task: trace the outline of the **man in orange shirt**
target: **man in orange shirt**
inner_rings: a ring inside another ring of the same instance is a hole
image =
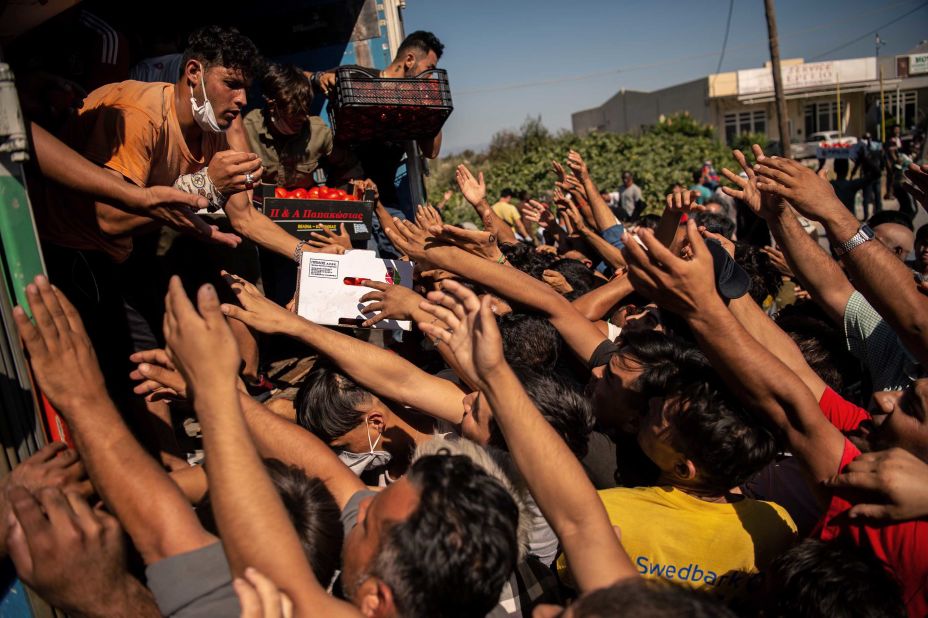
[[[261,162],[255,154],[230,150],[225,133],[246,103],[246,88],[263,64],[255,44],[235,30],[209,26],[192,34],[184,55],[182,72],[175,84],[128,81],[106,85],[88,94],[78,115],[69,121],[62,136],[68,145],[111,174],[137,186],[176,186],[206,197],[214,208],[223,207],[235,232],[274,252],[296,258],[306,247],[253,207],[246,192],[261,177]],[[99,353],[111,393],[118,398],[128,391],[128,356],[134,351],[159,345],[151,325],[160,321],[159,299],[162,295],[156,277],[140,275],[138,268],[122,266],[132,252],[134,236],[157,227],[161,223],[92,198],[72,193],[51,182],[33,192],[37,224],[50,276],[78,308]]]

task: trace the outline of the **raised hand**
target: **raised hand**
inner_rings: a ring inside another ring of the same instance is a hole
[[[659,305],[685,317],[699,311],[699,307],[709,299],[718,298],[715,285],[713,261],[710,253],[699,233],[695,223],[692,219],[687,222],[686,234],[692,253],[692,259],[685,260],[675,255],[658,241],[649,229],[641,229],[638,234],[646,248],[642,248],[628,233],[623,239],[626,247],[622,250],[629,268],[629,276],[635,290],[650,298]]]
[[[127,572],[122,530],[116,519],[102,510],[92,509],[82,497],[75,493],[64,493],[58,488],[46,488],[33,492],[19,485],[10,487],[8,495],[14,517],[7,539],[10,555],[20,578],[51,604],[69,613],[82,616],[160,616],[148,592]]]
[[[545,269],[542,274],[542,280],[560,294],[565,295],[574,291],[572,287],[562,273],[558,271],[547,269]]]
[[[584,183],[590,180],[589,168],[578,151],[570,150],[567,159],[567,164],[572,172],[581,183]]]
[[[357,179],[350,181],[350,184],[355,187],[355,191],[359,193],[362,197],[367,190],[373,191],[373,201],[376,203],[379,198],[379,191],[375,183],[369,179]]]
[[[468,252],[483,258],[500,263],[506,261],[498,245],[496,236],[491,232],[465,229],[446,224],[444,225],[430,227],[428,231],[436,240],[454,245]]]
[[[668,194],[665,201],[666,207],[669,211],[677,213],[689,214],[706,210],[705,206],[698,204],[697,200],[699,196],[698,192],[694,190],[692,191],[684,191]]]
[[[763,193],[758,186],[758,179],[752,167],[748,164],[744,155],[741,151],[736,149],[732,151],[734,157],[747,177],[743,177],[734,173],[726,168],[722,168],[721,172],[726,179],[735,184],[739,188],[722,187],[722,191],[727,195],[744,202],[757,215],[766,218],[777,216],[787,207],[785,201],[772,193]],[[764,160],[765,156],[759,145],[755,144],[751,147],[756,161]]]
[[[258,183],[263,173],[263,169],[261,161],[255,153],[226,150],[214,154],[208,165],[208,174],[209,178],[222,195],[227,197],[250,188],[247,184],[246,174],[250,174],[253,185]]]
[[[352,248],[351,240],[344,227],[344,223],[339,223],[337,234],[327,227],[323,227],[321,232],[310,232],[311,239],[307,241],[308,245],[315,248],[322,249],[333,247],[339,247],[342,251],[334,250],[330,252],[335,253],[341,253]]]
[[[535,222],[540,228],[547,229],[554,221],[554,216],[548,206],[535,200],[530,200],[522,204],[521,213],[526,220]]]
[[[460,369],[464,374],[460,377],[471,384],[481,386],[493,379],[493,374],[505,364],[502,347],[502,341],[495,315],[491,309],[492,301],[490,295],[485,295],[482,300],[467,288],[453,280],[449,280],[444,283],[442,291],[428,293],[428,300],[421,303],[420,307],[435,318],[435,322],[420,322],[419,327],[425,334],[448,345]],[[440,320],[447,328],[434,323]]]
[[[377,314],[361,323],[363,327],[369,327],[385,319],[404,320],[412,319],[420,304],[425,299],[414,291],[402,285],[394,285],[376,281],[366,280],[361,284],[376,290],[366,294],[359,299],[360,303],[371,302],[362,309],[361,313],[368,314],[375,313]]]
[[[241,357],[231,330],[221,310],[217,292],[211,284],[202,285],[197,294],[197,307],[195,308],[188,298],[179,277],[172,276],[165,302],[164,334],[170,360],[185,378],[191,398],[195,400],[197,392],[223,388],[227,386],[234,390],[241,363]]]
[[[173,364],[165,350],[161,349],[153,349],[134,353],[130,357],[131,362],[137,363],[137,368],[130,373],[130,378],[140,382],[132,391],[137,394],[144,396],[148,401],[171,400],[183,400],[187,398],[187,386],[183,377]]]
[[[426,230],[433,226],[441,226],[443,221],[441,216],[435,208],[428,204],[424,205],[418,205],[417,210],[415,217],[416,224],[421,228]]]
[[[552,166],[551,170],[554,172],[557,177],[557,181],[562,182],[566,179],[566,173],[562,164],[556,160],[552,160]]]
[[[759,159],[753,168],[757,175],[757,186],[762,192],[774,195],[786,200],[798,211],[807,218],[819,221],[825,218],[831,209],[844,209],[843,205],[838,199],[830,183],[823,176],[795,161],[778,157],[764,157]]]
[[[578,232],[583,233],[589,231],[589,228],[584,217],[577,206],[572,203],[568,203],[565,209],[565,212],[569,220],[573,226]]]
[[[767,255],[774,268],[784,275],[795,279],[795,275],[788,264],[784,255],[780,249],[771,246],[767,246],[760,249],[761,252]]]
[[[431,237],[429,232],[406,220],[394,218],[394,229],[384,227],[384,231],[394,246],[411,260],[415,261],[419,267],[426,270],[430,268],[426,258],[426,244],[430,241]]]
[[[734,243],[723,235],[711,232],[704,226],[699,226],[698,231],[705,240],[713,240],[719,243],[732,258],[734,258],[736,247]]]
[[[928,486],[924,482],[928,475],[928,464],[901,448],[893,448],[886,451],[865,453],[860,455],[844,468],[840,474],[828,481],[827,485],[839,493],[851,493],[854,497],[854,506],[848,511],[851,518],[868,518],[898,521],[917,519],[928,516]]]
[[[475,178],[471,172],[465,165],[461,164],[457,168],[455,177],[459,187],[466,200],[474,207],[486,198],[486,186],[482,172]]]
[[[251,283],[236,275],[222,271],[222,277],[237,296],[237,300],[241,303],[241,307],[231,304],[221,304],[221,312],[229,317],[240,321],[254,330],[268,334],[277,334],[288,333],[294,324],[298,323],[302,318],[267,298]]]
[[[58,289],[52,287],[44,275],[40,275],[25,288],[35,323],[31,322],[22,307],[16,307],[13,312],[14,319],[29,355],[32,367],[40,388],[56,408],[66,415],[92,408],[92,404],[108,398],[103,379],[95,353],[77,311]]]
[[[287,595],[279,590],[273,582],[251,566],[244,570],[244,578],[236,578],[233,582],[233,587],[239,599],[241,607],[241,613],[240,618],[291,618],[293,614],[293,604]]]

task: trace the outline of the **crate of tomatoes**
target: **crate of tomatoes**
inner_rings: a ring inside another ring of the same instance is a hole
[[[264,184],[257,193],[255,201],[261,203],[264,214],[297,238],[308,239],[312,232],[327,228],[337,233],[339,224],[343,224],[351,240],[368,240],[371,235],[373,201],[355,193],[350,193],[340,189],[323,186],[291,189]]]
[[[330,119],[336,140],[341,142],[360,143],[374,141],[401,141],[433,138],[441,129],[453,109],[447,74],[443,69],[431,69],[411,78],[382,78],[377,71],[353,66],[344,66],[336,69],[336,81],[329,107]]]

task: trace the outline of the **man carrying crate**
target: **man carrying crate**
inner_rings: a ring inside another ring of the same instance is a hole
[[[401,142],[374,142],[355,145],[355,152],[364,170],[364,177],[373,180],[379,190],[380,200],[390,215],[403,219],[413,218],[415,206],[412,202],[406,170],[402,168],[407,146]],[[445,47],[432,32],[416,31],[405,38],[390,65],[379,74],[383,78],[411,78],[435,68]],[[373,224],[373,241],[381,257],[396,257],[395,250],[375,218]],[[336,74],[334,70],[313,73],[311,81],[315,90],[326,95],[336,86]],[[443,136],[439,131],[432,140],[418,140],[418,145],[425,157],[433,159],[438,157]]]

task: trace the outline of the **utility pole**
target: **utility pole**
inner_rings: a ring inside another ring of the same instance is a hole
[[[771,61],[780,143],[783,157],[791,158],[790,145],[790,138],[788,128],[788,114],[783,90],[781,69],[774,0],[765,0],[765,11],[768,30],[768,37]]]
[[[876,57],[877,67],[879,78],[880,100],[880,139],[881,143],[885,143],[886,136],[885,127],[885,102],[883,82],[883,73],[882,66],[880,62],[880,49],[885,43],[881,38],[877,32],[875,38]]]

